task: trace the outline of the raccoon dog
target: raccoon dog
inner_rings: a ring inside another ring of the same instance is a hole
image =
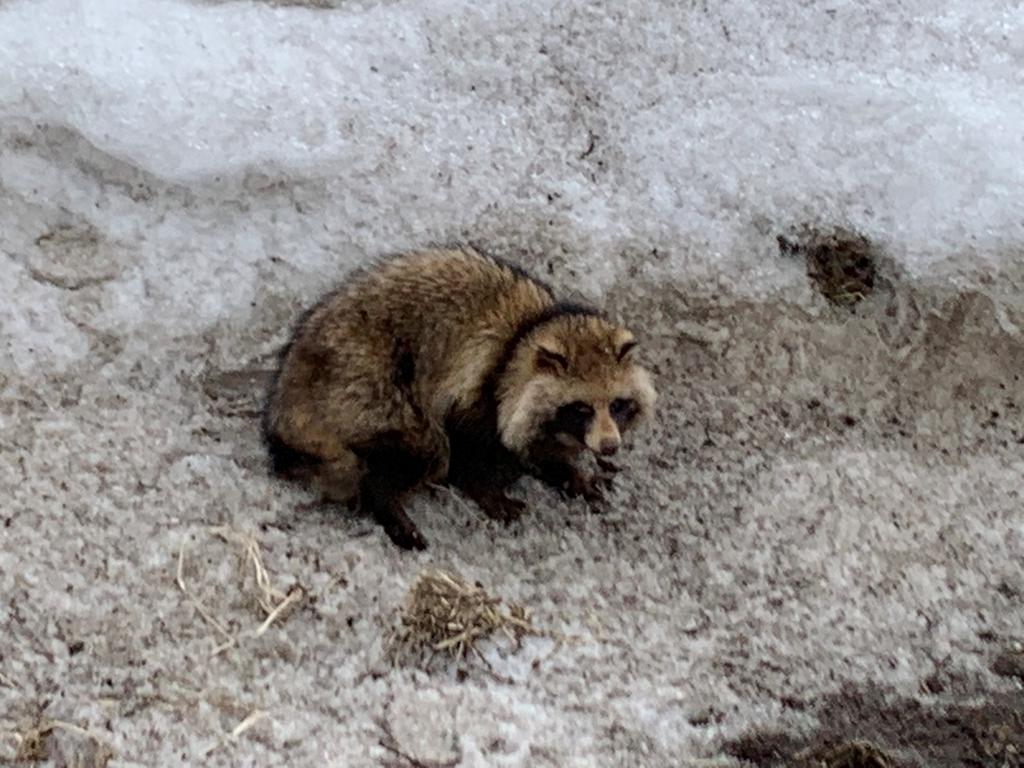
[[[504,521],[516,520],[525,504],[506,495],[508,487],[527,472],[570,494],[600,499],[603,474],[586,475],[576,464],[584,450],[595,455],[606,472],[614,468],[604,459],[619,450],[625,432],[651,415],[656,396],[648,372],[634,361],[635,336],[592,308],[557,301],[547,286],[515,267],[467,247],[423,250],[388,259],[350,279],[306,313],[285,350],[267,402],[263,429],[275,472],[312,483],[330,500],[359,504],[400,548],[423,549],[427,543],[403,509],[402,498],[429,482],[447,482],[474,500],[489,517]]]

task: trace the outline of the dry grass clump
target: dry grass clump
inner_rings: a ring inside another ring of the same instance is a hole
[[[17,744],[14,763],[30,763],[50,760],[49,740],[55,731],[63,731],[85,740],[87,744],[81,751],[75,764],[87,768],[106,768],[114,753],[109,746],[101,737],[89,730],[75,724],[53,719],[44,719],[32,727],[12,734]]]
[[[229,744],[238,740],[244,733],[252,728],[265,719],[269,718],[269,713],[261,710],[254,710],[237,725],[232,730],[228,735],[207,749],[204,755],[208,757],[219,749]]]
[[[532,624],[528,609],[510,602],[507,613],[500,609],[501,600],[490,595],[478,584],[471,584],[455,574],[435,569],[422,572],[409,591],[406,603],[400,615],[400,624],[390,639],[392,658],[407,654],[432,657],[440,652],[455,658],[466,658],[471,652],[486,663],[476,646],[477,642],[500,632],[518,647],[523,636],[540,634]]]
[[[261,551],[258,543],[251,535],[222,526],[212,529],[212,533],[229,543],[234,542],[241,546],[243,562],[251,566],[253,592],[259,607],[265,615],[265,619],[253,634],[258,637],[265,633],[275,621],[304,596],[304,591],[300,585],[294,585],[286,592],[277,589],[272,585],[270,577],[263,564]]]
[[[260,637],[293,606],[306,595],[301,585],[294,585],[286,592],[275,588],[263,563],[261,550],[257,541],[251,535],[223,526],[210,529],[210,533],[227,543],[237,544],[241,551],[240,567],[243,586],[250,584],[248,588],[265,618],[251,633],[251,637]],[[222,641],[213,649],[212,655],[217,655],[237,645],[239,638],[229,630],[227,624],[205,605],[185,581],[185,541],[179,549],[176,574],[176,584],[207,624],[217,632]]]
[[[52,732],[52,724],[42,723],[35,727],[28,729],[23,732],[14,734],[17,743],[17,747],[14,758],[15,762],[40,762],[47,758],[48,751],[47,742]]]

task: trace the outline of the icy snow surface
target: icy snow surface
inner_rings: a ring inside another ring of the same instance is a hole
[[[868,684],[934,708],[1020,689],[989,671],[993,654],[1024,638],[1024,514],[1021,509],[1024,373],[1024,7],[1008,0],[578,2],[418,0],[273,2],[0,0],[0,761],[39,715],[85,726],[111,746],[115,764],[381,765],[400,760],[384,743],[418,759],[463,766],[673,765],[720,756],[726,741],[757,727],[813,734],[819,697]],[[433,546],[426,554],[397,553],[368,521],[332,510],[305,510],[309,497],[266,476],[256,426],[262,378],[298,313],[354,266],[380,253],[463,239],[524,263],[558,286],[606,303],[640,330],[662,393],[662,416],[629,457],[608,512],[600,517],[526,482],[531,514],[510,531],[483,520],[470,504],[443,490],[417,498],[413,512]],[[577,638],[566,644],[531,639],[517,655],[490,654],[495,675],[393,671],[381,662],[381,638],[404,591],[422,566],[454,566],[498,593],[535,607],[538,624]],[[878,246],[886,279],[856,310],[828,306],[797,259],[780,255],[777,236],[802,225],[858,230]],[[247,637],[262,617],[240,587],[235,549],[208,534],[214,524],[252,533],[281,588],[297,580],[312,596],[260,638]],[[183,541],[188,582],[241,638],[237,647],[210,658],[220,639],[174,584]],[[50,747],[66,757],[94,748],[79,734],[63,730]],[[266,713],[234,740],[228,734],[253,712]],[[924,759],[906,744],[900,759]]]

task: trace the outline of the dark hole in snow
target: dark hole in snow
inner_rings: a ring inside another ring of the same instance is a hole
[[[878,279],[878,254],[876,249],[866,237],[844,228],[821,230],[806,225],[794,230],[794,234],[778,235],[777,242],[781,253],[788,256],[802,257],[806,263],[806,270],[814,285],[831,304],[843,306],[852,306],[860,302],[875,290]]]
[[[1020,650],[1009,650],[1000,654],[993,663],[992,670],[998,675],[1006,677],[1016,677],[1024,682],[1024,651]]]

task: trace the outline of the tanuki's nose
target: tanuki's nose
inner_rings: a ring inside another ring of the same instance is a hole
[[[601,440],[600,447],[600,453],[605,456],[612,456],[619,450],[619,441],[612,439]]]

